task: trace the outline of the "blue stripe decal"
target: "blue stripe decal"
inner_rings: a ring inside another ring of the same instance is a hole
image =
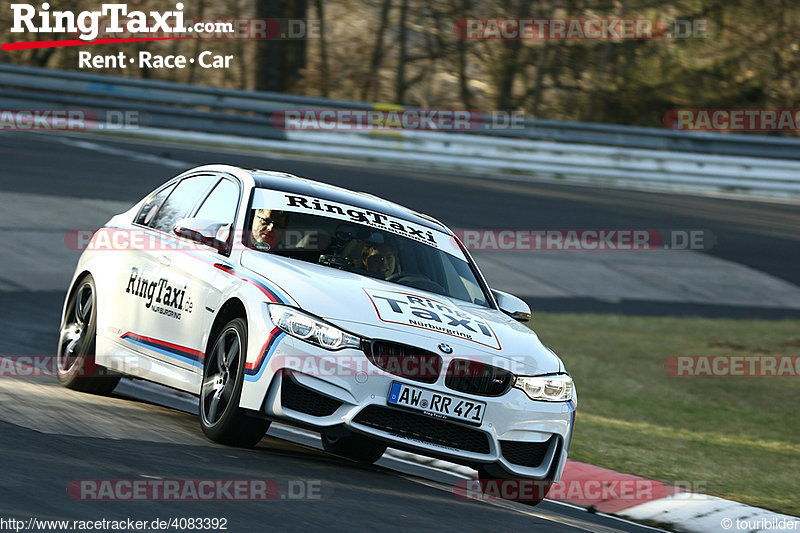
[[[181,353],[176,351],[172,351],[165,347],[134,338],[133,336],[122,337],[129,342],[148,349],[159,353],[167,357],[171,358],[198,368],[203,368],[203,362],[198,360],[190,355]]]
[[[280,342],[286,335],[285,333],[281,331],[272,338],[269,343],[266,350],[267,354],[262,360],[258,368],[250,370],[246,370],[244,379],[249,382],[254,382],[259,380],[263,374],[268,362],[276,350]],[[258,372],[254,374],[250,374],[253,372]]]

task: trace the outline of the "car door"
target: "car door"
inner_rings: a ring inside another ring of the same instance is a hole
[[[132,306],[128,323],[124,329],[123,341],[133,346],[140,352],[173,367],[175,371],[169,378],[175,386],[186,386],[190,378],[184,370],[192,371],[203,359],[196,346],[191,347],[175,342],[177,330],[195,327],[195,301],[204,301],[203,285],[176,276],[170,266],[179,257],[186,256],[182,263],[185,270],[192,270],[187,262],[202,264],[192,248],[181,248],[181,240],[175,235],[174,230],[177,222],[193,213],[219,179],[215,174],[206,173],[188,176],[180,180],[160,205],[151,207],[149,211],[143,210],[142,218],[137,220],[138,229],[145,233],[142,249],[137,253],[134,262],[127,273],[126,296]]]
[[[130,366],[139,367],[139,361],[127,359],[123,354],[117,353],[113,346],[121,343],[127,350],[140,351],[138,346],[132,342],[136,335],[144,334],[146,314],[142,312],[146,302],[148,289],[142,281],[147,277],[155,277],[161,266],[152,250],[153,239],[147,226],[175,188],[179,181],[173,180],[151,193],[132,220],[127,223],[107,225],[101,230],[104,234],[96,235],[97,242],[107,243],[105,247],[99,245],[103,252],[104,268],[96,273],[100,286],[111,289],[101,294],[100,313],[98,317],[98,336],[108,338],[113,344],[100,344],[104,347],[97,352],[97,362],[106,366],[124,371]]]
[[[153,330],[160,340],[168,344],[173,351],[174,364],[196,373],[199,379],[202,375],[203,355],[205,351],[205,335],[211,328],[219,292],[214,290],[214,282],[221,271],[214,265],[226,260],[225,254],[211,246],[177,236],[173,232],[169,239],[174,241],[177,249],[165,252],[160,282],[164,287],[164,294],[153,316]],[[232,236],[231,231],[239,206],[242,186],[233,178],[217,174],[213,187],[186,216],[221,224],[226,238]],[[209,298],[213,290],[217,298]]]

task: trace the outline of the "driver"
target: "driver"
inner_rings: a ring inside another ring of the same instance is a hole
[[[253,218],[253,226],[251,234],[251,245],[255,248],[264,251],[268,251],[276,247],[282,236],[287,226],[288,220],[287,212],[268,209],[256,209]]]
[[[397,264],[396,255],[397,255],[395,247],[387,243],[381,244],[369,244],[365,245],[362,255],[362,263],[365,269],[374,273],[380,274],[386,279],[395,274]]]

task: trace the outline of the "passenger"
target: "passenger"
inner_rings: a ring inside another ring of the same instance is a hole
[[[365,269],[371,272],[381,274],[386,280],[395,273],[397,267],[396,250],[394,246],[385,243],[383,244],[365,244],[362,256],[362,263]]]

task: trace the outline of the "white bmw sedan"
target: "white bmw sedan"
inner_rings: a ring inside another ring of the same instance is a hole
[[[122,376],[144,379],[198,395],[201,428],[210,439],[227,444],[252,447],[263,437],[272,419],[319,431],[326,450],[363,462],[375,462],[389,446],[477,468],[482,478],[539,480],[548,484],[561,478],[572,434],[577,395],[563,362],[526,326],[531,311],[521,299],[490,288],[467,250],[449,229],[435,219],[379,198],[282,173],[215,165],[195,168],[171,179],[127,211],[116,216],[92,236],[76,268],[64,303],[58,348],[59,379],[66,387],[87,392],[110,393]]]

